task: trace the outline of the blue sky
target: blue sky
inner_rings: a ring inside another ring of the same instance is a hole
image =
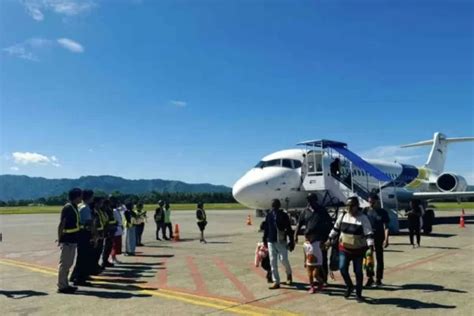
[[[397,145],[431,138],[436,130],[453,137],[474,136],[473,53],[474,6],[472,1],[240,1],[64,0],[5,0],[0,3],[0,38],[1,174],[22,174],[52,178],[108,174],[131,178],[159,178],[230,185],[263,156],[274,151],[292,147],[301,140],[323,138],[345,141],[353,151],[376,158],[422,164],[430,149],[398,150]],[[464,174],[474,183],[474,144],[451,145],[446,169]]]

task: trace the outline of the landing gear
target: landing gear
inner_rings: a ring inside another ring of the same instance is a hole
[[[433,209],[427,209],[423,217],[423,231],[426,236],[432,232],[432,227],[434,223],[435,218],[435,214]]]

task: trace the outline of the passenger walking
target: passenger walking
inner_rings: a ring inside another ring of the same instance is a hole
[[[408,220],[409,238],[411,246],[416,249],[414,242],[414,237],[416,234],[417,247],[420,247],[421,237],[421,231],[420,233],[421,225],[422,209],[418,200],[410,200],[410,210],[407,212]]]
[[[316,194],[310,193],[307,198],[308,204],[307,208],[301,213],[295,232],[295,242],[298,243],[298,234],[302,227],[305,226],[304,234],[308,241],[312,244],[312,248],[317,252],[319,260],[315,269],[318,270],[318,275],[321,277],[317,280],[322,280],[323,284],[327,283],[328,273],[328,252],[324,245],[327,240],[332,227],[332,220],[327,211],[327,210],[318,203],[318,199]],[[325,250],[320,250],[322,246]],[[314,284],[310,284],[310,286],[314,286]]]
[[[78,234],[80,230],[80,216],[78,210],[78,205],[82,199],[82,190],[75,188],[68,192],[69,201],[62,209],[60,217],[60,222],[58,228],[58,245],[60,248],[60,256],[58,270],[58,274],[57,293],[70,294],[75,292],[78,288],[69,285],[68,280],[69,272],[74,262],[78,240]]]
[[[125,250],[126,248],[125,255],[128,256],[134,256],[135,254],[136,240],[135,221],[136,221],[135,215],[133,211],[134,206],[133,203],[129,202],[130,203],[126,203],[126,210],[124,213],[124,221],[126,233],[126,245]]]
[[[364,213],[368,216],[373,231],[376,262],[376,277],[375,286],[381,286],[384,272],[384,248],[388,247],[389,241],[389,217],[387,211],[380,206],[379,196],[373,193],[368,200],[370,206],[364,209]],[[368,280],[365,286],[370,287],[374,285],[374,271],[369,269],[367,273]]]
[[[363,280],[363,275],[362,264],[368,246],[373,252],[373,247],[374,243],[372,229],[369,220],[359,207],[359,202],[357,197],[350,197],[347,202],[348,211],[341,214],[337,220],[330,234],[330,239],[337,239],[339,243],[339,266],[341,274],[347,287],[344,297],[348,298],[353,291],[354,287],[348,270],[350,262],[352,261],[356,280],[356,298],[358,302],[364,301],[362,294]],[[325,246],[330,246],[331,242],[329,239]]]
[[[200,242],[205,244],[208,242],[205,240],[204,233],[205,229],[207,225],[207,216],[204,208],[204,204],[200,202],[197,205],[196,215],[197,223],[198,226],[200,231]]]
[[[288,250],[293,252],[295,245],[293,232],[291,226],[291,222],[288,214],[281,209],[281,202],[277,199],[272,200],[272,210],[267,215],[265,221],[265,226],[263,238],[263,241],[269,250],[270,262],[272,273],[273,284],[269,289],[276,289],[280,288],[280,278],[278,270],[278,260],[281,261],[285,268],[287,278],[286,285],[292,285],[292,271],[288,257]]]
[[[136,209],[135,214],[136,212],[136,242],[137,246],[144,246],[142,242],[142,235],[143,235],[146,218],[147,217],[146,212],[143,208],[143,203],[138,203]]]
[[[154,218],[156,225],[156,240],[161,240],[161,237],[160,239],[159,234],[160,230],[162,230],[162,234],[163,236],[164,216],[164,210],[163,205],[164,207],[164,202],[161,200],[158,201],[158,206],[155,210]]]
[[[113,210],[113,216],[117,223],[117,226],[114,234],[113,241],[113,245],[111,253],[112,263],[115,264],[120,264],[121,262],[119,261],[117,257],[118,255],[122,254],[122,241],[123,229],[124,229],[123,225],[123,221],[121,211],[121,206],[119,206],[118,200],[115,199],[111,199]]]
[[[171,213],[170,204],[167,202],[166,201],[164,208],[164,222],[163,235],[164,239],[168,240],[172,240],[173,238],[173,234],[171,218]],[[167,236],[167,231],[169,232],[168,237]]]
[[[316,246],[315,243],[310,241],[310,236],[306,234],[305,239],[306,239],[303,245],[304,259],[304,266],[307,270],[309,282],[310,287],[308,293],[312,294],[316,293],[316,287],[320,292],[323,287],[323,280],[321,276],[321,269],[320,269],[322,262],[322,252],[318,242]],[[318,284],[315,286],[315,280],[318,280]]]
[[[91,231],[92,227],[92,211],[89,206],[93,200],[93,190],[84,190],[82,196],[83,202],[78,205],[81,229],[78,235],[77,253],[76,262],[71,276],[70,281],[74,282],[74,285],[89,286],[90,284],[86,282],[89,276],[91,270],[90,263],[91,262],[90,258],[93,253],[93,247],[91,243],[92,235]]]

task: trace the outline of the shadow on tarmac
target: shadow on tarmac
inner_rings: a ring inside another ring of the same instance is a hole
[[[422,234],[422,238],[424,236],[428,237],[439,238],[448,238],[457,236],[457,234],[439,233],[431,233],[427,235],[426,234]],[[407,231],[402,231],[395,235],[398,236],[409,236],[409,232]]]
[[[94,296],[95,297],[107,299],[129,299],[133,297],[150,297],[153,295],[145,294],[136,294],[125,292],[117,292],[95,291],[85,291],[81,289],[81,290],[76,291],[74,295]]]
[[[366,303],[374,305],[393,305],[400,308],[409,309],[454,309],[457,307],[453,305],[446,305],[435,303],[427,303],[413,299],[403,298],[390,298],[372,299],[366,298]]]
[[[140,257],[153,258],[171,258],[175,256],[172,254],[157,255],[143,254],[139,254],[141,255],[136,255],[136,257]],[[132,263],[130,264],[134,264],[136,263]]]
[[[370,291],[373,290],[392,291],[411,290],[418,290],[426,292],[446,292],[463,294],[468,293],[467,291],[455,289],[445,288],[444,286],[433,284],[405,284],[400,286],[396,285],[385,285],[381,287],[366,289]]]
[[[48,293],[35,291],[31,290],[10,291],[8,291],[0,290],[0,295],[4,295],[8,298],[15,299],[21,299],[36,296],[44,296],[48,295]]]

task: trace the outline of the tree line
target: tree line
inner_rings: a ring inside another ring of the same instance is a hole
[[[160,200],[168,201],[170,203],[195,203],[199,202],[208,203],[236,203],[231,192],[205,193],[168,192],[160,192],[154,191],[141,194],[127,194],[116,191],[110,194],[102,191],[94,191],[96,196],[102,196],[106,197],[111,195],[116,197],[121,201],[131,201],[135,203],[140,202],[147,204],[156,204]],[[24,199],[4,201],[0,201],[0,206],[18,206],[41,205],[53,206],[62,205],[67,202],[67,192],[65,192],[60,195],[33,199]]]

